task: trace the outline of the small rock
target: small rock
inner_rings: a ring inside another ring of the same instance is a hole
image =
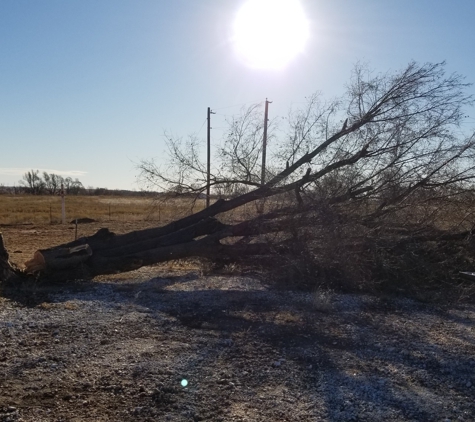
[[[134,408],[133,410],[133,414],[137,415],[138,414],[142,411],[143,407],[137,406],[139,407]]]
[[[274,367],[279,367],[281,366],[281,362],[280,361],[276,361],[271,365]]]
[[[466,387],[469,388],[473,385],[472,384],[469,380],[466,384]]]

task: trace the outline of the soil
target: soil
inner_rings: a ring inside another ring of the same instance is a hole
[[[277,289],[254,276],[229,266],[226,274],[204,275],[203,268],[192,263],[174,263],[90,280],[51,285],[30,283],[3,287],[0,297],[0,421],[372,421],[475,421],[475,305],[470,303],[430,304],[403,297],[339,294],[328,291],[305,292]],[[0,228],[13,261],[19,264],[30,258],[35,250],[73,240],[74,226],[17,226]],[[119,234],[150,223],[115,223],[106,225]],[[81,235],[93,234],[102,225],[95,223],[78,227]]]

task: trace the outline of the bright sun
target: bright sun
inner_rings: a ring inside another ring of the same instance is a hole
[[[234,38],[236,50],[240,58],[248,65],[254,68],[269,69],[278,69],[284,67],[290,60],[303,51],[306,42],[309,36],[309,26],[303,10],[298,0],[248,0],[241,8],[238,13],[234,25]]]

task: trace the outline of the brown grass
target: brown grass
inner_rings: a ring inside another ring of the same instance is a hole
[[[168,199],[167,202],[154,200],[154,198],[109,196],[68,196],[65,201],[66,211],[66,221],[69,222],[77,218],[89,218],[99,221],[142,221],[147,220],[161,222],[167,222],[190,214],[204,208],[204,200],[193,201],[187,198],[180,198]],[[52,196],[15,195],[1,195],[0,200],[0,224],[24,224],[28,223],[39,224],[56,224],[61,222],[61,197]]]

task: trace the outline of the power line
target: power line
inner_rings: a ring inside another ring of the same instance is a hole
[[[197,133],[198,134],[200,133],[204,126],[207,121],[207,118],[205,118],[202,125]]]

